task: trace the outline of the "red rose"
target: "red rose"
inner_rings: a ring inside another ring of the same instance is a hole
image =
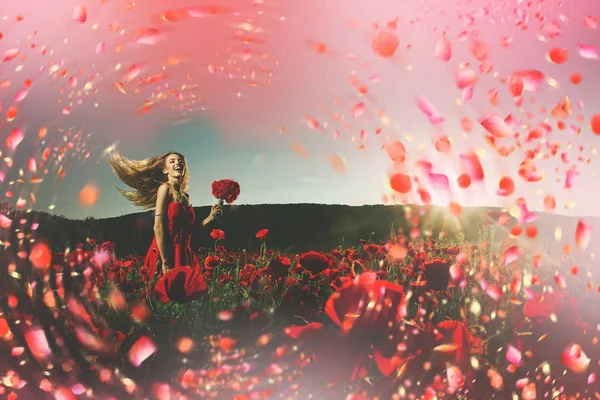
[[[214,181],[212,185],[212,192],[213,196],[230,204],[236,200],[240,193],[240,185],[236,181],[229,179],[222,179],[224,180]]]

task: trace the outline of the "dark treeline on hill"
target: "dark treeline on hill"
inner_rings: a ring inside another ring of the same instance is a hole
[[[469,240],[476,242],[480,239],[480,229],[485,221],[497,220],[501,209],[484,207],[464,208],[459,220],[448,214],[447,208],[432,206],[423,207],[417,206],[385,205],[353,206],[309,204],[266,204],[256,205],[224,206],[224,214],[217,222],[205,227],[201,226],[201,220],[209,214],[210,206],[194,207],[197,218],[192,244],[195,249],[204,246],[215,246],[210,234],[213,228],[222,229],[227,237],[219,243],[230,249],[257,250],[262,243],[254,237],[257,231],[264,228],[269,229],[267,247],[297,253],[311,250],[328,251],[341,244],[347,246],[357,245],[360,239],[370,239],[376,242],[389,239],[392,226],[396,233],[401,232],[408,236],[413,223],[412,219],[422,214],[419,221],[421,231],[430,230],[434,238],[443,230],[451,235],[463,231]],[[39,224],[36,237],[47,242],[54,251],[61,251],[68,247],[73,247],[91,237],[97,242],[110,241],[115,243],[117,255],[135,254],[144,255],[153,237],[153,212],[149,211],[112,218],[76,220],[37,211],[29,212],[12,210],[6,205],[0,205],[0,212],[12,219],[14,228],[22,218]],[[553,238],[555,227],[560,225],[567,232],[574,231],[577,218],[540,213],[536,224],[540,232],[540,237]],[[16,243],[16,233],[14,229],[4,229],[1,239]],[[497,239],[507,238],[508,229],[498,229]],[[407,221],[405,208],[411,210]],[[513,218],[508,227],[517,223]]]
[[[209,214],[210,206],[196,207],[196,226],[193,236],[193,248],[215,245],[209,233],[215,228],[222,229],[227,236],[220,243],[230,249],[258,249],[262,243],[254,237],[257,231],[264,228],[269,229],[267,241],[268,247],[294,252],[301,252],[311,250],[328,251],[340,244],[350,246],[358,244],[360,239],[385,240],[389,238],[392,227],[396,233],[403,232],[408,236],[412,222],[406,219],[405,206],[385,206],[381,205],[361,206],[306,204],[257,205],[225,206],[223,215],[218,222],[205,227],[200,226],[202,219]],[[144,255],[153,237],[153,212],[149,211],[112,218],[75,220],[42,212],[33,211],[29,215],[23,211],[9,211],[4,206],[4,213],[16,222],[22,218],[38,223],[37,238],[47,241],[53,250],[57,251],[74,246],[88,238],[93,238],[96,242],[111,241],[115,243],[117,255],[135,254]],[[458,232],[455,222],[451,222],[443,208],[433,206],[426,209],[419,225],[422,230],[430,230],[436,237],[442,229],[450,233]],[[469,239],[477,240],[485,209],[465,209],[459,223]],[[419,207],[411,206],[410,219],[419,215]]]

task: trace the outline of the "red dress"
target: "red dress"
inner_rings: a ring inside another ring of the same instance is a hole
[[[183,267],[190,267],[202,274],[202,267],[196,255],[191,248],[191,234],[195,219],[195,215],[192,206],[177,202],[171,202],[168,206],[168,234],[172,241],[172,245],[166,249],[171,252],[172,268]],[[154,278],[157,268],[161,268],[161,258],[157,243],[155,235],[145,258],[144,267],[149,273],[149,278],[150,282]]]

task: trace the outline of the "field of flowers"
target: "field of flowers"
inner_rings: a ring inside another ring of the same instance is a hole
[[[52,253],[48,269],[42,260],[50,255],[43,249],[33,247],[26,262],[34,276],[30,284],[14,278],[6,293],[0,327],[4,349],[13,355],[4,366],[2,392],[65,399],[87,394],[103,398],[214,398],[250,399],[283,397],[328,399],[447,398],[480,399],[600,398],[596,375],[599,369],[598,316],[586,311],[565,289],[579,284],[575,271],[564,277],[536,268],[537,259],[520,254],[518,247],[494,242],[492,229],[485,229],[478,244],[469,243],[461,237],[409,238],[391,232],[389,241],[375,244],[366,239],[352,248],[336,248],[327,253],[284,254],[268,247],[268,230],[260,230],[256,237],[264,242],[258,253],[229,250],[218,244],[225,232],[213,230],[214,246],[197,251],[205,270],[197,272],[187,268],[174,269],[161,278],[148,276],[138,255],[116,259],[112,242],[97,244],[91,238],[68,254]],[[594,288],[581,289],[592,297]]]

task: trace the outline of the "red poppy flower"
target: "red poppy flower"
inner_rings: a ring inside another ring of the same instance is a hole
[[[365,252],[372,255],[380,253],[381,249],[381,247],[375,244],[366,244],[364,247]]]
[[[289,274],[291,266],[291,260],[287,257],[278,257],[278,258],[271,260],[265,268],[274,278],[281,278],[285,277]]]
[[[207,287],[203,276],[190,267],[178,267],[170,270],[161,276],[157,282],[154,291],[160,301],[166,303],[172,301],[183,303],[199,299],[204,295]]]
[[[449,267],[449,263],[445,261],[438,258],[434,258],[433,260],[429,261],[424,264],[424,273],[428,288],[432,290],[438,291],[447,290],[449,282],[450,276]]]
[[[205,270],[209,271],[220,265],[222,261],[221,260],[218,256],[211,256],[213,255],[206,257],[204,264]]]
[[[213,229],[213,230],[210,235],[212,239],[217,240],[223,240],[225,237],[225,232],[219,229]]]
[[[354,280],[343,285],[340,290],[331,295],[326,304],[325,311],[332,321],[346,332],[357,329],[361,331],[367,330],[371,332],[378,332],[384,335],[390,321],[401,321],[406,315],[407,305],[403,287],[390,281],[378,280],[376,274],[371,272],[366,272],[361,274]]]
[[[299,263],[303,269],[310,273],[315,275],[332,266],[333,262],[323,254],[318,252],[311,251],[302,254],[299,259]]]
[[[265,239],[269,231],[268,229],[260,229],[256,234],[256,238],[257,238],[261,240]]]

